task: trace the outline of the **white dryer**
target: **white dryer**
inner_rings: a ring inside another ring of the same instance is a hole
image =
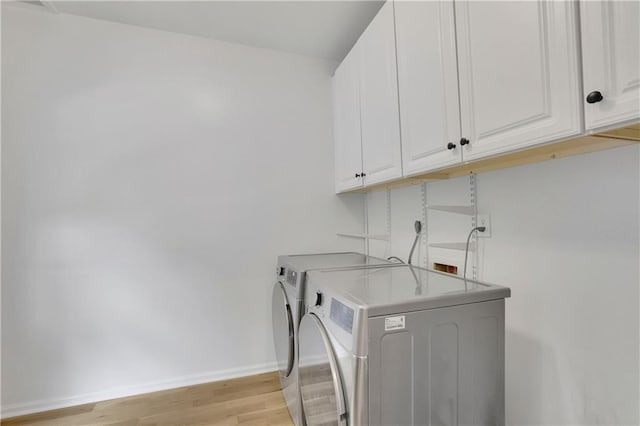
[[[308,311],[301,321],[299,329],[299,381],[304,419],[308,426],[343,425],[363,426],[416,425],[504,425],[504,298],[511,296],[508,288],[463,279],[450,275],[406,265],[385,268],[345,271],[317,271],[308,273],[306,302]]]
[[[304,314],[304,297],[307,272],[312,270],[362,268],[392,265],[386,260],[377,258],[354,252],[345,252],[341,253],[331,253],[278,256],[277,279],[273,289],[272,300],[272,315],[274,343],[283,393],[291,416],[296,426],[303,425],[301,414],[299,393],[297,379],[297,339],[298,327],[300,320]]]

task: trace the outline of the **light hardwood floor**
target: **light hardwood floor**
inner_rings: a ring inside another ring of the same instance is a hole
[[[1,425],[42,425],[71,426],[80,425],[121,426],[138,425],[142,426],[163,425],[293,425],[280,390],[279,375],[275,372],[225,381],[186,387],[90,404],[2,420]]]

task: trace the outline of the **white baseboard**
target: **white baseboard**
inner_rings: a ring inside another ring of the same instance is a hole
[[[277,370],[277,364],[274,362],[243,367],[234,368],[201,374],[181,377],[172,379],[91,393],[67,397],[46,399],[5,405],[1,407],[0,418],[5,419],[12,417],[97,402],[118,398],[188,386],[211,382],[259,374]]]

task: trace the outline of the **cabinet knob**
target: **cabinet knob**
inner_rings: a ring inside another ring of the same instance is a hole
[[[361,177],[361,174],[359,173],[355,173],[355,177],[357,178]]]
[[[367,174],[363,172],[361,173],[355,173],[355,177],[357,178],[361,177],[365,177],[366,175]]]
[[[469,140],[465,138],[461,138],[460,143],[461,146],[464,146],[470,143],[470,141]]]
[[[587,103],[591,104],[599,102],[603,100],[603,95],[598,91],[593,91],[587,95],[586,100]]]
[[[447,145],[447,149],[451,150],[455,148],[456,146],[457,145],[451,142],[450,141]]]
[[[316,294],[316,299],[314,305],[315,306],[321,306],[323,301],[323,296],[321,292],[317,291]]]

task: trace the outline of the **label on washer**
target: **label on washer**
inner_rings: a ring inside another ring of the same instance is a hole
[[[385,320],[385,331],[405,329],[405,317],[403,314],[402,316],[386,317]]]

